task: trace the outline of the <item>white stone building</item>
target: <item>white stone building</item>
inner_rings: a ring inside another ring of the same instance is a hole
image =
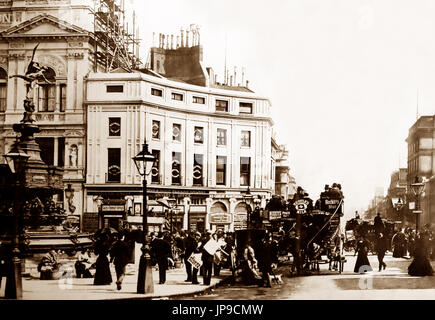
[[[157,200],[165,196],[178,198],[177,226],[184,229],[217,229],[232,230],[246,227],[246,205],[243,195],[249,186],[253,198],[263,202],[272,195],[273,183],[271,175],[271,132],[270,103],[268,99],[260,97],[248,90],[224,89],[188,84],[138,72],[134,73],[91,73],[86,80],[87,134],[87,171],[85,188],[86,206],[85,211],[96,210],[95,197],[101,195],[106,199],[111,198],[128,199],[132,214],[140,212],[134,208],[142,204],[142,179],[139,175],[132,159],[141,149],[145,140],[149,148],[158,159],[158,163],[148,178],[148,194],[150,200]],[[142,221],[139,217],[131,216],[129,221]],[[254,200],[250,199],[248,203],[253,208]],[[160,211],[156,205],[153,212]]]

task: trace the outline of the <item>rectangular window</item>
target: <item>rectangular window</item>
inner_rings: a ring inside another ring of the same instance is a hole
[[[60,84],[60,112],[65,112],[66,108],[66,84]]]
[[[171,173],[172,177],[172,184],[181,184],[181,153],[179,152],[172,152],[172,169]]]
[[[43,112],[52,112],[55,110],[56,98],[56,89],[55,85],[40,84],[39,86],[38,95],[38,100],[39,104],[38,111]]]
[[[155,159],[156,159],[153,165],[151,172],[151,182],[159,184],[160,182],[160,150],[152,150],[152,154]]]
[[[240,102],[239,107],[239,113],[250,114],[252,114],[252,103],[250,103]]]
[[[251,132],[249,131],[241,131],[241,146],[244,147],[250,147],[251,145]]]
[[[122,93],[123,91],[123,85],[107,85],[106,88],[106,92],[109,93]]]
[[[183,94],[175,93],[173,91],[172,96],[172,100],[183,101]]]
[[[110,117],[109,120],[109,136],[120,136],[121,130],[121,118],[119,117]]]
[[[5,112],[6,110],[7,87],[7,83],[5,82],[0,82],[0,112]],[[3,81],[2,79],[1,81]]]
[[[121,149],[119,148],[108,148],[108,165],[107,182],[120,182],[121,174],[120,168],[121,156]]]
[[[217,156],[216,159],[216,184],[219,185],[225,185],[226,183],[226,156]]]
[[[203,144],[204,138],[204,128],[202,127],[195,127],[194,130],[194,143]]]
[[[64,167],[65,149],[65,138],[63,137],[59,137],[58,140],[58,166],[63,167]]]
[[[153,88],[151,88],[151,95],[162,97],[163,95],[163,91],[159,89]]]
[[[217,145],[220,145],[225,146],[226,144],[226,129],[217,129]]]
[[[216,100],[216,111],[224,112],[228,112],[228,101],[224,100]]]
[[[160,139],[160,121],[154,120],[152,122],[152,138],[155,139]]]
[[[194,158],[193,175],[193,185],[197,185],[202,186],[203,184],[203,155],[201,154],[194,154]]]
[[[201,97],[199,97],[193,96],[193,103],[201,104],[205,104],[205,98]]]
[[[250,184],[250,157],[241,157],[240,160],[240,185],[243,186],[249,186]]]
[[[179,124],[173,124],[172,140],[175,141],[181,141],[181,125]]]
[[[54,138],[35,138],[36,142],[38,143],[41,150],[41,158],[45,164],[50,165],[54,165]]]

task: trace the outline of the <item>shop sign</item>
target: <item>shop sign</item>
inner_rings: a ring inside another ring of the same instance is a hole
[[[281,219],[282,215],[281,211],[269,211],[269,218],[270,222],[272,220]]]
[[[290,218],[290,211],[282,211],[282,218]]]
[[[106,204],[102,205],[102,211],[111,211],[109,212],[119,211],[124,212],[125,210],[125,205],[115,205]]]
[[[226,224],[231,223],[231,216],[230,214],[222,213],[213,213],[215,214],[210,214],[210,223],[215,224]]]
[[[245,223],[236,223],[235,221],[234,225],[234,229],[235,231],[238,230],[242,230],[247,229],[247,224]]]
[[[246,222],[247,220],[247,213],[235,213],[234,216],[234,220],[235,224],[237,222]]]

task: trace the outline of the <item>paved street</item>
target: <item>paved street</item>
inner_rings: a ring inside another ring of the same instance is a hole
[[[283,277],[284,285],[275,285],[271,288],[259,288],[255,286],[236,286],[224,285],[210,294],[194,298],[211,300],[218,299],[227,299],[231,300],[244,299],[263,299],[270,300],[274,299],[303,300],[340,300],[344,299],[355,300],[377,300],[416,299],[420,300],[435,299],[435,277],[412,277],[407,274],[407,268],[412,260],[401,258],[392,258],[390,253],[385,260],[387,266],[386,270],[377,271],[378,264],[376,256],[369,256],[370,264],[375,271],[368,274],[362,275],[353,273],[356,257],[348,256],[344,271],[341,275],[336,272],[328,272],[327,265],[321,265],[321,274],[303,277]],[[435,270],[435,261],[431,263]],[[280,271],[285,273],[285,269]]]
[[[157,269],[153,268],[154,294],[137,294],[137,278],[138,264],[128,264],[121,291],[116,290],[116,275],[113,263],[110,265],[113,281],[111,285],[97,286],[93,286],[93,278],[84,279],[74,278],[74,259],[63,261],[63,270],[70,268],[73,276],[58,280],[39,280],[39,272],[32,270],[30,277],[23,277],[23,300],[87,300],[150,299],[166,299],[170,296],[177,297],[181,295],[193,295],[202,293],[212,288],[222,281],[228,278],[231,273],[227,270],[221,270],[220,278],[213,276],[210,285],[202,285],[202,276],[197,276],[200,284],[194,285],[191,283],[184,282],[186,275],[184,267],[171,269],[167,271],[167,278],[165,284],[158,284],[159,280],[159,274]],[[0,297],[4,297],[5,283],[4,277],[0,289]],[[140,252],[140,245],[136,244],[136,261],[139,262]]]

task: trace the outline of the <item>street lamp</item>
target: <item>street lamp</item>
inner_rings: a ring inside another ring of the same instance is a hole
[[[424,183],[423,182],[419,182],[418,176],[415,177],[415,182],[412,184],[411,185],[412,190],[416,198],[415,210],[413,212],[416,216],[416,232],[418,232],[419,224],[419,216],[422,212],[422,211],[420,207],[420,196],[423,191],[424,187]]]
[[[142,254],[140,258],[137,288],[137,293],[154,293],[152,272],[149,251],[149,246],[147,242],[147,229],[148,231],[147,222],[147,182],[146,177],[151,171],[156,158],[149,152],[147,143],[145,142],[142,149],[133,159],[139,173],[143,178],[143,228],[142,249],[141,247]]]
[[[4,156],[12,172],[15,173],[15,190],[13,208],[13,212],[14,216],[13,221],[13,235],[11,240],[12,254],[11,261],[8,262],[8,269],[5,292],[5,298],[18,299],[22,298],[21,262],[20,255],[19,244],[20,228],[19,224],[21,211],[20,202],[25,184],[25,165],[30,156],[21,149],[18,145],[18,141],[13,145],[11,150]]]
[[[249,185],[243,196],[244,201],[246,206],[247,212],[247,229],[250,229],[250,218],[251,208],[249,204],[248,205],[247,200],[252,199],[253,196],[252,195],[250,191],[250,188]]]

